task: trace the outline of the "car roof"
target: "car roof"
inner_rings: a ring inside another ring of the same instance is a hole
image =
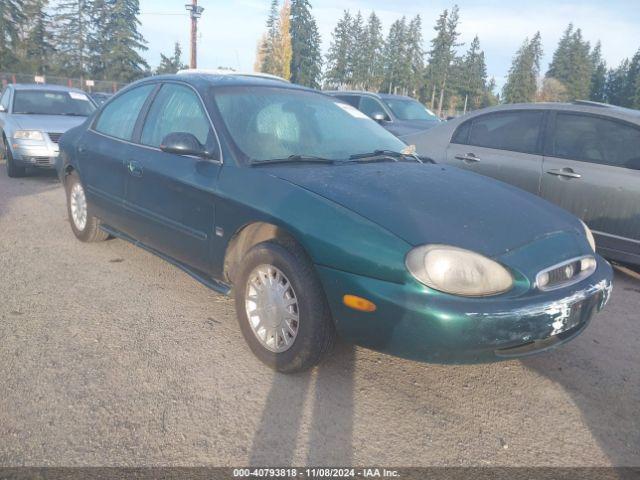
[[[579,112],[598,114],[626,120],[636,123],[640,123],[640,111],[608,104],[596,102],[579,100],[572,102],[549,102],[527,103],[502,104],[471,112],[475,116],[478,114],[503,111],[516,110],[534,110],[538,109],[549,110]]]
[[[143,78],[130,85],[135,85],[150,81],[165,81],[170,80],[189,83],[197,88],[205,88],[208,86],[247,86],[274,87],[303,90],[317,92],[316,90],[290,83],[278,77],[273,78],[261,76],[246,75],[241,73],[210,73],[200,71],[186,72],[178,74],[161,75]]]
[[[51,91],[72,92],[87,93],[82,90],[77,88],[73,88],[64,86],[48,84],[38,84],[34,83],[30,84],[19,84],[10,84],[16,91],[27,90],[38,90]]]
[[[322,92],[331,95],[341,95],[339,94],[348,95],[363,95],[375,97],[381,99],[395,99],[416,100],[413,98],[408,96],[392,94],[382,93],[378,93],[366,91],[348,90],[328,90]]]

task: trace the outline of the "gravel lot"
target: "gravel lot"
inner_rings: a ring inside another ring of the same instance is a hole
[[[311,373],[294,376],[275,375],[256,360],[245,345],[238,329],[231,300],[212,292],[169,264],[121,240],[85,245],[74,238],[67,222],[64,193],[54,176],[43,174],[11,180],[0,166],[0,465],[209,465],[232,466],[251,464],[296,465],[341,464],[411,466],[434,465],[640,465],[640,281],[618,271],[611,303],[582,336],[557,351],[525,360],[473,366],[442,366],[416,363],[341,344],[332,358]]]

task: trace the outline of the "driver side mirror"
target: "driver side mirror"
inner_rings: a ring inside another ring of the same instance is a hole
[[[211,159],[214,157],[198,140],[193,134],[185,132],[172,132],[165,136],[159,148],[164,152],[180,155],[188,155]]]
[[[387,118],[385,114],[381,112],[374,112],[371,118],[375,121],[379,123],[385,122]]]

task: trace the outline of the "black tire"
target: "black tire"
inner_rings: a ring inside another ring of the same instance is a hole
[[[285,246],[272,242],[265,242],[255,246],[249,250],[243,259],[236,277],[234,287],[235,303],[238,321],[244,337],[253,352],[263,363],[282,373],[293,373],[306,370],[316,365],[332,350],[336,336],[335,328],[325,296],[324,291],[312,264],[302,249],[294,243]],[[245,306],[245,295],[250,274],[257,266],[266,264],[274,266],[286,276],[294,290],[298,301],[299,329],[292,345],[288,350],[278,353],[272,352],[260,343],[253,331],[248,318]]]
[[[26,168],[17,166],[14,159],[10,149],[6,141],[6,139],[3,135],[3,150],[5,158],[6,164],[7,173],[8,177],[13,178],[18,178],[26,176]]]
[[[87,218],[83,229],[79,229],[75,223],[71,211],[71,202],[70,198],[73,187],[77,184],[82,185],[77,174],[71,172],[65,179],[65,187],[67,198],[67,207],[69,222],[74,235],[80,240],[84,242],[96,242],[105,240],[110,236],[106,232],[100,229],[100,220],[96,217],[92,215],[92,206],[87,201]]]

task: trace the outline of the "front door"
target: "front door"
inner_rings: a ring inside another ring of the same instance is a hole
[[[206,273],[210,271],[210,250],[214,233],[215,201],[218,175],[221,164],[217,161],[166,153],[160,150],[163,139],[170,133],[181,132],[191,133],[210,151],[218,152],[218,144],[210,122],[198,95],[190,86],[177,83],[164,83],[155,97],[136,141],[139,145],[133,155],[126,159],[127,171],[126,200],[127,206],[139,217],[134,236],[147,245],[191,267]]]
[[[543,168],[544,173],[541,185],[541,196],[565,208],[584,220],[593,231],[596,236],[599,249],[606,255],[623,260],[625,254],[637,255],[640,261],[640,129],[635,125],[605,117],[580,113],[558,112],[552,120],[551,136],[547,145]]]
[[[503,181],[538,195],[542,166],[542,129],[545,112],[541,110],[520,110],[518,111],[506,111],[477,116],[462,124],[456,131],[447,149],[447,163],[477,173]]]

